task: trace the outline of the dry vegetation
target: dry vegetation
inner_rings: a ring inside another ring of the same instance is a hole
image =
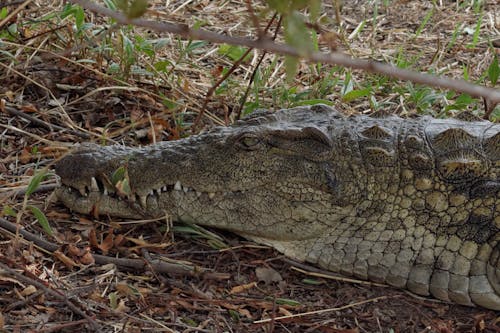
[[[171,228],[163,221],[121,221],[76,215],[49,199],[57,180],[51,170],[52,162],[79,142],[122,143],[136,146],[190,135],[193,121],[204,103],[205,94],[245,50],[240,48],[227,48],[200,41],[190,41],[141,29],[113,26],[110,20],[54,0],[0,1],[0,208],[3,216],[0,220],[0,330],[16,332],[62,332],[79,331],[128,332],[153,331],[178,332],[499,332],[500,328],[498,313],[422,299],[391,288],[345,282],[297,272],[295,265],[272,250],[246,242],[230,234],[184,226]],[[494,55],[500,53],[500,9],[496,1],[345,1],[339,12],[340,26],[331,1],[325,5],[316,37],[320,50],[340,49],[356,57],[378,59],[407,68],[462,78],[492,87]],[[427,113],[444,118],[466,109],[482,116],[482,102],[464,95],[320,64],[301,64],[295,79],[286,83],[282,57],[268,53],[257,70],[242,112],[247,114],[256,108],[276,108],[319,102],[330,103],[346,113],[372,112],[408,115]],[[225,34],[246,36],[255,33],[245,1],[154,1],[146,15],[151,19],[194,25]],[[262,51],[252,51],[242,65],[215,90],[202,120],[205,127],[232,122]],[[165,274],[149,268],[148,261],[161,256],[175,262],[204,268],[199,274]],[[6,231],[7,221],[52,244],[29,242],[15,231]],[[251,4],[263,29],[273,16],[260,1]],[[129,269],[113,263],[112,257],[144,260],[145,269]],[[109,264],[92,264],[92,252],[110,257]],[[273,318],[311,311],[317,312],[281,320]],[[500,119],[498,106],[490,119]],[[32,177],[46,170],[46,177]],[[255,322],[270,317],[269,322]]]

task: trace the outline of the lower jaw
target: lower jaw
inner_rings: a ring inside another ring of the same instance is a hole
[[[138,219],[159,217],[164,214],[157,212],[153,209],[144,209],[136,202],[130,201],[126,199],[121,199],[105,195],[99,192],[90,192],[85,195],[82,195],[77,191],[68,187],[60,187],[55,191],[58,200],[73,211],[79,213],[92,215],[96,217],[100,215],[106,215],[124,218]]]

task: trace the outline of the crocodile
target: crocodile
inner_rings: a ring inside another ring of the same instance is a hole
[[[77,213],[137,219],[170,216],[176,220],[229,230],[250,240],[271,246],[293,259],[308,262],[333,272],[409,290],[414,293],[464,305],[500,310],[500,124],[472,119],[437,119],[427,116],[405,119],[395,116],[376,117],[364,115],[345,115],[325,104],[272,111],[260,110],[230,126],[213,128],[198,135],[137,148],[85,144],[60,160],[55,168],[62,181],[56,192],[58,200]]]

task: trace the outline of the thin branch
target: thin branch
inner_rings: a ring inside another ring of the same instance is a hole
[[[165,273],[177,275],[200,276],[207,279],[224,280],[229,279],[231,275],[222,273],[212,272],[202,267],[183,264],[178,264],[166,262],[159,259],[154,259],[150,261],[146,262],[142,259],[116,258],[92,253],[95,263],[103,265],[111,263],[123,268],[137,270],[145,270],[149,267],[152,267],[157,273]],[[53,252],[59,249],[59,246],[40,238],[24,229],[18,229],[16,225],[0,217],[0,228],[13,233],[17,232],[27,240],[32,242],[41,248],[49,252]]]
[[[271,53],[298,57],[310,62],[316,62],[333,64],[355,69],[381,74],[398,79],[434,87],[453,90],[459,92],[466,93],[472,96],[484,98],[494,105],[500,103],[500,89],[491,88],[470,83],[466,81],[411,71],[375,61],[354,58],[342,53],[336,52],[332,53],[314,52],[307,54],[288,45],[276,43],[269,39],[263,38],[257,40],[244,37],[227,36],[201,29],[194,29],[184,24],[176,24],[165,22],[159,22],[142,19],[129,19],[123,14],[85,0],[70,0],[73,4],[78,4],[87,9],[112,18],[121,24],[130,24],[155,30],[159,32],[164,32],[176,34],[185,38],[201,40],[212,42],[243,46],[264,50]]]

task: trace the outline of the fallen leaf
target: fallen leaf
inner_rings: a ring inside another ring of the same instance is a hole
[[[125,305],[125,300],[120,300],[119,304],[118,304],[114,310],[118,312],[125,313],[129,311],[131,309]]]
[[[32,104],[26,104],[22,106],[21,107],[22,111],[29,113],[34,113],[38,112],[38,109]]]
[[[21,295],[24,296],[28,296],[36,292],[37,290],[35,286],[31,285],[29,285],[20,292]]]
[[[78,257],[83,255],[84,254],[83,250],[72,244],[69,244],[67,247],[68,253],[73,256],[78,256]]]
[[[19,159],[23,164],[27,164],[30,161],[32,157],[31,150],[29,147],[24,147],[21,152],[20,157],[19,155]]]
[[[72,269],[73,267],[77,266],[77,263],[70,258],[65,255],[65,254],[58,250],[57,250],[53,253],[56,258],[65,264],[68,268]]]
[[[98,248],[105,254],[107,254],[112,247],[113,249],[114,242],[114,238],[113,229],[111,228],[101,244],[99,244]]]
[[[94,264],[95,262],[95,260],[91,252],[89,251],[87,251],[82,257],[81,255],[80,261],[82,264],[87,265]]]
[[[279,272],[278,272],[272,268],[268,267],[257,267],[255,271],[258,281],[263,281],[266,285],[270,284],[274,282],[279,282],[283,280]]]
[[[241,285],[239,285],[234,287],[230,290],[230,294],[237,294],[247,290],[255,287],[256,286],[256,282],[252,282],[247,284]]]

